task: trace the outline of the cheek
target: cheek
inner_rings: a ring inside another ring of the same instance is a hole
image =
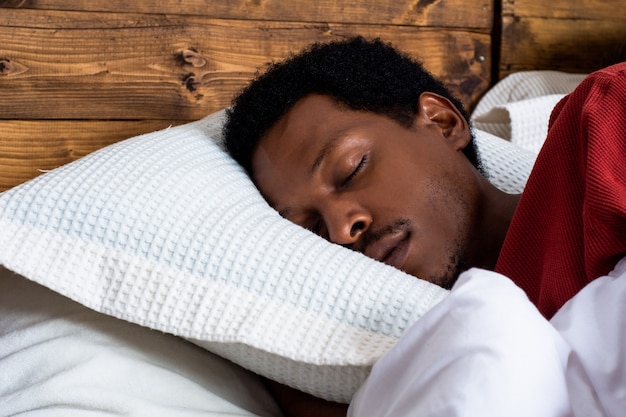
[[[409,218],[414,224],[432,232],[429,238],[435,240],[449,240],[453,235],[455,239],[462,230],[467,227],[469,207],[467,192],[468,186],[467,181],[459,171],[457,166],[451,166],[450,155],[445,164],[439,166],[429,161],[419,161],[414,158],[398,158],[384,170],[380,170],[370,183],[365,194],[367,199],[376,207],[380,220],[392,220],[398,217]]]
[[[429,192],[427,193],[429,205],[442,216],[461,219],[465,217],[469,209],[469,202],[467,201],[466,188],[463,179],[452,173],[448,171],[441,173],[439,176],[431,178],[428,183]]]
[[[451,286],[457,273],[458,265],[464,262],[469,233],[469,221],[467,201],[463,198],[463,194],[452,188],[448,188],[451,184],[443,179],[438,178],[432,180],[423,192],[423,196],[415,198],[411,220],[413,225],[414,241],[413,259],[408,267],[412,269],[409,273],[446,288]]]
[[[444,171],[425,180],[420,188],[415,190],[411,195],[413,199],[412,206],[411,219],[416,229],[418,228],[424,239],[430,242],[432,247],[438,249],[431,255],[436,256],[441,251],[449,252],[452,247],[456,249],[459,245],[463,246],[468,239],[470,229],[471,207],[465,187],[458,177],[449,171]]]

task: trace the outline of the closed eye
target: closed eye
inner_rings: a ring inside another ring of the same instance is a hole
[[[368,156],[366,153],[361,159],[356,167],[341,184],[339,188],[343,188],[349,185],[353,180],[363,169],[366,165],[368,161]]]

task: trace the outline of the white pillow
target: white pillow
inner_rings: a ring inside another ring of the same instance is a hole
[[[538,153],[545,140],[547,134],[549,119],[553,108],[564,96],[574,90],[579,83],[585,78],[587,74],[574,74],[557,71],[524,71],[511,74],[500,81],[487,92],[477,104],[472,114],[473,123],[476,128],[496,135],[534,153]]]
[[[528,177],[536,160],[537,154],[528,150],[519,147],[511,143],[489,133],[475,129],[474,134],[483,166],[486,172],[486,176],[493,185],[505,192],[514,194],[522,192],[524,188]]]
[[[222,111],[200,121],[136,137],[111,146],[48,173],[0,195],[0,264],[95,310],[151,328],[182,336],[259,374],[322,398],[347,403],[367,376],[373,364],[385,353],[408,327],[446,296],[447,291],[352,251],[330,243],[281,218],[263,199],[240,167],[212,141],[220,141]]]
[[[182,339],[100,314],[0,267],[0,416],[38,415],[66,417],[91,415],[168,417],[225,416],[281,416],[281,412],[259,377]]]

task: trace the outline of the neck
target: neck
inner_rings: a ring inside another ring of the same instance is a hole
[[[473,260],[472,266],[492,270],[494,269],[498,258],[514,213],[520,198],[520,194],[508,194],[487,183],[485,186],[485,198],[482,203],[476,225],[474,242],[472,242],[470,255],[469,259]]]

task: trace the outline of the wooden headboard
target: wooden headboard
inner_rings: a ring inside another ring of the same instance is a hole
[[[623,0],[502,0],[501,45],[497,64],[500,77],[519,71],[542,69],[587,73],[626,59],[626,5]]]
[[[514,71],[547,68],[581,72],[598,67],[604,46],[614,48],[626,38],[626,17],[621,0],[556,0],[543,8],[544,0],[487,0],[469,3],[465,0],[164,0],[160,1],[80,0],[0,0],[0,192],[108,144],[145,132],[198,119],[228,105],[233,95],[253,77],[257,68],[315,41],[325,41],[359,34],[369,37],[380,37],[421,59],[429,70],[443,79],[469,109],[499,77]]]

